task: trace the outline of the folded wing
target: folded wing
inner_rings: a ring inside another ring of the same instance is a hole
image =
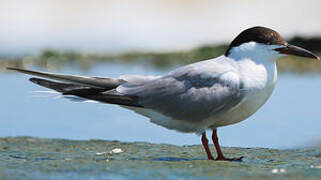
[[[134,85],[130,83],[125,83],[120,85],[116,89],[119,93],[130,96],[134,96],[138,98],[138,101],[143,107],[152,109],[176,120],[196,121],[217,115],[228,110],[230,110],[241,102],[244,96],[243,84],[236,69],[233,65],[218,63],[210,60],[208,61],[204,61],[180,68],[164,76],[139,85]]]

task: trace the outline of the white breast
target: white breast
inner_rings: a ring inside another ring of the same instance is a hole
[[[240,62],[240,72],[244,81],[244,89],[246,94],[242,102],[230,111],[223,114],[218,118],[212,120],[213,125],[210,127],[215,127],[224,126],[242,121],[246,119],[256,112],[261,106],[265,104],[265,103],[271,95],[274,89],[276,83],[277,75],[276,65],[274,61],[268,62],[263,64],[259,64],[247,59]]]

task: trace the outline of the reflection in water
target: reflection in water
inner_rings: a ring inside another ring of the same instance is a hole
[[[0,105],[0,136],[30,136],[75,139],[101,139],[127,141],[142,141],[160,143],[168,143],[180,145],[187,144],[199,144],[199,137],[193,134],[183,134],[157,126],[149,122],[146,118],[115,105],[92,103],[76,103],[63,99],[32,97],[31,91],[46,90],[29,82],[27,75],[13,74],[2,74],[0,79],[2,94]],[[321,82],[320,75],[309,74],[303,75],[284,74],[279,77],[278,84],[270,100],[254,115],[244,122],[219,129],[220,139],[223,146],[260,147],[289,148],[304,145],[308,142],[321,140],[320,121],[321,113],[319,109]],[[99,64],[85,72],[67,68],[61,69],[60,73],[66,73],[97,76],[107,76],[116,77],[125,73],[157,75],[165,72],[165,70],[155,69],[147,65],[135,64],[129,65],[110,63],[112,64]]]

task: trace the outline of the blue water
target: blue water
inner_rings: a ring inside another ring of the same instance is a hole
[[[200,137],[193,134],[182,134],[150,123],[148,119],[116,105],[93,103],[78,103],[63,99],[48,97],[43,97],[31,92],[45,89],[29,82],[27,75],[12,73],[0,74],[1,93],[0,110],[0,136],[29,136],[55,138],[80,139],[99,139],[129,141],[143,141],[157,143],[167,143],[179,145],[200,143]],[[321,75],[313,74],[283,74],[279,76],[277,87],[274,93],[268,102],[254,115],[247,120],[237,124],[219,129],[220,143],[224,146],[259,147],[280,148],[294,148],[321,142],[321,118],[320,103]],[[137,64],[133,65],[115,64],[101,64],[95,66],[88,71],[80,71],[70,68],[65,68],[55,72],[97,76],[107,76],[116,77],[125,73],[133,73],[153,75],[161,74],[169,70],[157,70],[147,65]]]

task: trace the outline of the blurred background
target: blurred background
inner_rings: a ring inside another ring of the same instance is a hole
[[[0,136],[28,136],[73,139],[99,139],[129,141],[144,141],[156,143],[167,143],[179,145],[200,143],[200,137],[190,134],[178,133],[150,123],[148,119],[128,110],[112,105],[89,103],[76,103],[60,98],[53,94],[47,95],[35,92],[44,89],[28,82],[28,76],[6,71],[5,66],[13,66],[53,72],[77,74],[89,76],[105,76],[116,77],[123,74],[131,74],[156,75],[165,73],[181,65],[215,57],[224,53],[230,41],[244,29],[259,25],[269,27],[276,30],[291,43],[321,54],[321,30],[320,15],[321,0],[301,1],[297,0],[269,1],[257,0],[229,1],[209,0],[88,0],[31,0],[27,1],[11,0],[0,0],[0,80],[1,88],[0,115]],[[279,79],[273,96],[258,112],[247,120],[231,126],[220,128],[219,134],[222,145],[227,146],[285,148],[320,146],[321,138],[321,114],[319,103],[321,99],[319,92],[321,88],[321,63],[310,59],[287,57],[278,61]]]

